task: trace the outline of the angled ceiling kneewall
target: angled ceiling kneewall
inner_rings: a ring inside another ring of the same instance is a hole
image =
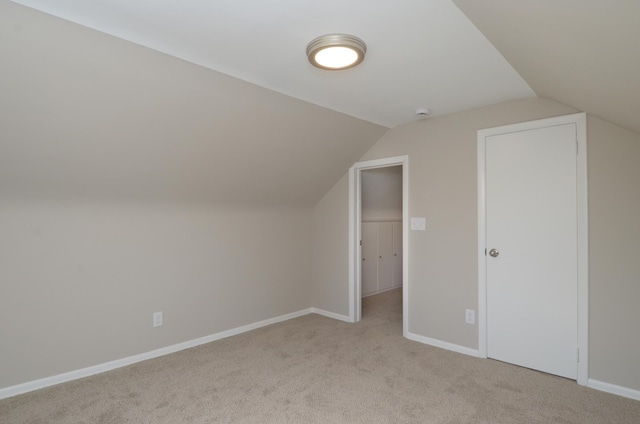
[[[401,2],[357,0],[325,0],[321,2],[293,0],[281,0],[277,2],[221,0],[205,2],[146,1],[140,0],[93,0],[89,2],[70,0],[12,0],[18,3],[52,15],[202,66],[286,95],[388,127],[412,121],[416,108],[429,108],[435,116],[525,97],[534,97],[535,93],[482,34],[450,0],[405,0]],[[368,47],[365,60],[361,65],[343,72],[329,72],[315,68],[306,59],[306,45],[318,36],[332,33],[346,33],[362,38]]]
[[[638,116],[640,104],[640,56],[637,51],[640,38],[640,2],[631,0],[595,1],[574,0],[558,1],[549,0],[533,1],[490,0],[480,2],[473,0],[452,0],[481,31],[531,87],[539,97],[552,99],[597,116],[640,134],[640,120]]]
[[[362,154],[385,132],[387,128],[293,98],[78,25],[3,0],[0,4],[0,53],[4,59],[0,83],[0,194],[17,196],[92,197],[222,203],[252,203],[313,206]]]

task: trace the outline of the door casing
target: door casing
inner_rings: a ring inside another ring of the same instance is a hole
[[[478,132],[477,144],[478,152],[478,333],[479,337],[478,352],[480,357],[487,358],[487,301],[486,246],[486,137],[502,134],[530,130],[571,123],[575,123],[577,130],[577,164],[576,173],[577,224],[578,302],[578,332],[577,336],[578,344],[578,364],[577,382],[581,385],[588,385],[588,224],[587,181],[587,146],[586,113],[568,115],[480,130]]]
[[[361,320],[361,250],[359,241],[361,240],[361,171],[370,169],[402,165],[402,209],[403,257],[403,335],[407,337],[408,329],[409,268],[408,264],[409,254],[408,231],[409,201],[408,197],[409,189],[408,179],[409,173],[409,165],[408,156],[404,155],[355,163],[349,170],[349,318],[351,322],[357,322]]]

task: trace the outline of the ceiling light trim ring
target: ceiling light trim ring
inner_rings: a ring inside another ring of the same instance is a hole
[[[365,42],[356,36],[345,34],[327,34],[313,39],[307,46],[306,50],[309,62],[313,65],[324,70],[342,70],[355,67],[363,61],[366,53],[366,46]],[[355,52],[357,56],[353,62],[344,66],[334,67],[326,66],[320,63],[316,59],[316,55],[323,50],[334,47],[342,47],[347,48]]]

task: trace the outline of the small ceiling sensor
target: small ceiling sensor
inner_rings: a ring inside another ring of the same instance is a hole
[[[431,114],[431,110],[427,108],[418,108],[417,110],[416,108],[415,114],[417,118],[423,118],[427,117]]]

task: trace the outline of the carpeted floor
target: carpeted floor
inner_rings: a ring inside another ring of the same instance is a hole
[[[402,337],[401,289],[363,299],[363,321],[357,324],[350,324],[315,315],[309,315],[177,353],[83,379],[40,390],[0,401],[0,423],[75,423],[347,423],[576,423],[638,424],[640,420],[640,402],[581,387],[572,381],[490,360],[478,359],[409,341]]]

